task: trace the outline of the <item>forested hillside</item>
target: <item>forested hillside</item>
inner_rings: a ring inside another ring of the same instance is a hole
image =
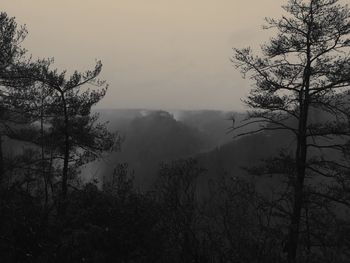
[[[228,131],[232,124],[232,120],[228,119],[233,114],[229,112],[213,111],[174,111],[174,113],[169,113],[165,111],[143,110],[114,110],[98,110],[101,119],[109,122],[108,126],[110,130],[119,132],[123,139],[121,150],[108,155],[102,160],[89,165],[85,171],[85,180],[92,177],[100,181],[103,181],[102,175],[108,176],[112,174],[113,168],[117,163],[128,163],[129,169],[135,171],[135,184],[142,189],[150,189],[154,183],[160,163],[173,160],[180,158],[193,157],[200,153],[209,151],[227,142],[232,141],[232,134]],[[240,113],[234,113],[238,121],[242,119],[244,115]]]

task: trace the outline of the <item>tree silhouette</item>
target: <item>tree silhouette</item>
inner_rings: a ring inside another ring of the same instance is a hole
[[[12,73],[13,69],[22,59],[26,51],[20,46],[21,42],[25,39],[27,32],[25,27],[18,27],[14,19],[9,17],[3,11],[0,15],[0,102],[0,117],[1,121],[0,136],[0,184],[1,184],[5,172],[4,155],[3,157],[2,140],[4,135],[6,135],[7,125],[8,127],[8,121],[11,120],[10,116],[9,107],[11,107],[11,104],[9,104],[8,84],[12,81]]]
[[[51,103],[48,110],[51,117],[49,119],[51,135],[55,140],[54,148],[62,157],[62,176],[60,196],[60,203],[64,212],[64,205],[67,194],[69,177],[73,175],[74,171],[80,166],[95,159],[100,157],[103,152],[111,149],[119,144],[118,138],[115,134],[108,131],[105,124],[98,123],[98,114],[91,115],[91,107],[97,103],[105,96],[108,87],[103,80],[96,79],[102,68],[102,63],[98,61],[94,69],[81,73],[76,71],[70,76],[66,77],[66,70],[60,73],[56,70],[50,70],[50,63],[44,63],[38,68],[37,75],[41,76],[40,80],[52,93]],[[92,85],[94,89],[87,88],[83,85]]]
[[[350,64],[349,60],[350,34],[350,12],[347,6],[341,6],[337,0],[291,0],[282,8],[288,13],[280,19],[266,19],[267,23],[266,29],[275,29],[279,33],[267,43],[262,46],[262,57],[254,56],[250,48],[240,49],[235,49],[235,54],[232,60],[244,75],[249,74],[255,85],[245,102],[252,109],[246,122],[236,127],[235,130],[254,123],[261,124],[260,128],[253,132],[237,134],[241,136],[267,130],[289,130],[296,139],[293,175],[290,178],[293,190],[292,207],[286,249],[289,262],[296,262],[297,256],[302,211],[307,201],[306,191],[310,188],[314,189],[313,194],[320,195],[320,187],[315,187],[317,179],[310,180],[305,176],[322,177],[329,178],[334,185],[342,180],[343,185],[349,183],[338,173],[334,173],[334,168],[349,171],[343,153],[348,149],[350,106],[347,96],[350,84]],[[312,111],[322,112],[324,117],[319,121],[311,121],[310,115]],[[339,202],[343,198],[336,198],[329,192],[321,192],[326,199],[333,198],[335,202]]]
[[[37,143],[35,131],[32,126],[39,118],[40,112],[42,108],[39,104],[42,96],[49,97],[48,90],[45,90],[41,82],[40,84],[41,76],[37,74],[39,67],[49,64],[52,60],[44,60],[32,61],[31,57],[27,56],[27,52],[21,45],[27,35],[27,29],[23,26],[18,26],[14,18],[10,18],[6,13],[2,12],[0,15],[0,26],[1,30],[0,35],[0,124],[0,183],[5,174],[11,172],[22,164],[9,165],[8,160],[4,160],[5,157],[3,152],[2,139],[9,138],[24,141],[29,141],[33,143]]]

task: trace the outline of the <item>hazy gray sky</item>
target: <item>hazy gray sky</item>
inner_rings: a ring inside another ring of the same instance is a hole
[[[286,0],[0,0],[2,10],[17,18],[18,23],[27,25],[29,33],[24,45],[34,57],[55,57],[56,67],[81,70],[93,67],[96,59],[101,59],[104,65],[101,77],[111,85],[106,97],[97,107],[102,108],[142,108],[165,109],[218,109],[235,110],[243,108],[240,98],[246,95],[250,86],[249,80],[243,80],[238,72],[231,64],[229,59],[232,54],[232,47],[257,46],[269,37],[270,33],[261,29],[265,17],[279,17],[282,11],[280,7]]]

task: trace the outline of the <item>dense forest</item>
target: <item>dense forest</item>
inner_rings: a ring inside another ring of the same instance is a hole
[[[207,110],[199,111],[176,110],[172,111],[136,109],[98,109],[98,104],[108,92],[109,85],[99,78],[103,64],[99,60],[91,70],[70,72],[57,70],[53,58],[34,60],[23,45],[28,32],[26,27],[17,24],[15,19],[4,12],[0,13],[0,262],[204,262],[309,263],[330,262],[341,263],[350,262],[350,51],[350,9],[336,0],[289,0],[283,7],[285,14],[279,19],[266,19],[265,29],[272,29],[274,35],[255,55],[251,48],[235,49],[231,61],[253,85],[248,96],[243,99],[249,111],[245,113]]]

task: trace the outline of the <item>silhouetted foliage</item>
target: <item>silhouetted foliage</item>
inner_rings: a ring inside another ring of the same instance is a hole
[[[277,159],[269,168],[268,174],[285,174],[288,178],[287,187],[282,194],[285,207],[285,217],[289,224],[285,250],[287,254],[288,262],[300,262],[314,258],[318,253],[326,257],[325,253],[328,249],[326,243],[322,244],[313,239],[314,231],[319,232],[319,223],[309,221],[317,219],[308,215],[310,207],[316,207],[320,210],[334,211],[332,202],[344,204],[344,197],[347,193],[348,180],[342,175],[349,172],[347,163],[348,139],[350,135],[349,122],[350,115],[348,97],[350,82],[349,76],[350,18],[350,11],[347,6],[339,5],[338,0],[290,0],[283,8],[288,13],[279,20],[267,19],[266,29],[277,29],[277,35],[262,47],[263,57],[253,55],[250,48],[236,49],[233,61],[242,71],[244,75],[249,74],[255,85],[245,102],[252,109],[245,123],[235,129],[258,123],[262,124],[260,128],[248,134],[273,130],[283,130],[291,132],[295,139],[294,147],[295,157],[285,156],[287,160]],[[310,121],[310,110],[322,111],[327,117],[315,122]],[[329,220],[325,220],[325,233],[329,232]],[[334,194],[333,188],[340,189],[343,194]],[[343,254],[339,252],[337,262],[342,260]],[[238,136],[247,135],[244,131]],[[291,163],[285,167],[286,160]],[[343,250],[343,244],[338,249]],[[329,260],[335,260],[332,256]]]

